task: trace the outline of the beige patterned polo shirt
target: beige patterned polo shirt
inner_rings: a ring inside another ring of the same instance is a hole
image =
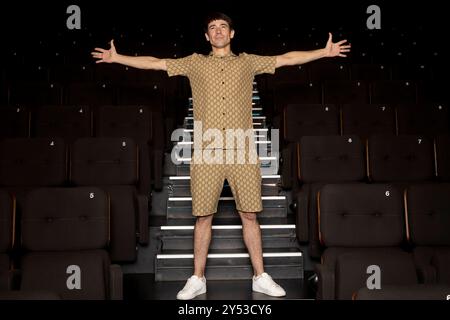
[[[236,149],[239,145],[235,139],[235,144],[227,144],[226,131],[238,129],[249,130],[253,135],[252,104],[253,80],[255,75],[275,72],[276,56],[261,56],[252,54],[242,53],[238,56],[232,53],[225,57],[214,56],[211,52],[208,56],[195,53],[187,57],[176,59],[166,59],[168,76],[182,75],[188,77],[191,84],[193,103],[194,133],[201,121],[201,130],[202,134],[209,129],[218,129],[222,135],[224,149]],[[206,149],[211,145],[211,141],[203,141],[201,149]],[[254,146],[253,137],[246,142],[246,150],[248,141]],[[199,146],[194,137],[194,145]],[[219,148],[214,145],[214,149]]]

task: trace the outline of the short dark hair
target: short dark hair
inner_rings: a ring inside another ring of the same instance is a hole
[[[208,14],[207,15],[204,22],[204,30],[206,34],[207,32],[209,23],[216,20],[223,20],[227,22],[230,28],[230,30],[233,30],[233,22],[231,18],[225,14],[220,12],[212,12]]]

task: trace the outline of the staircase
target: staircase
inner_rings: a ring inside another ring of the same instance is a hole
[[[297,242],[295,228],[295,220],[288,211],[286,194],[281,190],[280,185],[281,178],[278,174],[279,153],[272,149],[271,133],[267,127],[265,118],[262,114],[262,108],[256,87],[254,82],[253,101],[253,122],[256,146],[263,146],[267,148],[258,148],[258,153],[261,163],[263,211],[257,215],[261,228],[265,270],[275,279],[302,279],[304,266],[302,253]],[[192,200],[190,192],[190,178],[189,173],[190,157],[182,155],[176,158],[179,162],[172,171],[177,174],[164,179],[168,182],[168,193],[165,225],[160,226],[158,234],[159,248],[155,258],[155,281],[183,281],[193,274],[193,234],[195,219],[192,215]],[[212,231],[212,238],[206,268],[206,279],[211,280],[232,280],[250,279],[253,274],[251,263],[242,236],[242,226],[229,185],[225,180],[217,211],[214,217]],[[188,116],[184,118],[183,133],[184,137],[193,134],[193,118],[192,99],[189,98]],[[190,144],[192,140],[187,139],[175,142],[175,147],[185,147]],[[165,161],[171,161],[170,155]]]

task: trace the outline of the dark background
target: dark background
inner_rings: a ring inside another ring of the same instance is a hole
[[[234,19],[237,32],[233,47],[236,52],[258,50],[254,43],[255,39],[275,39],[281,30],[289,30],[290,34],[300,38],[312,29],[318,31],[317,39],[322,45],[326,40],[326,29],[334,32],[343,31],[343,36],[352,40],[352,33],[366,31],[367,5],[376,4],[381,7],[382,32],[389,34],[392,29],[397,30],[420,32],[434,45],[445,45],[448,28],[446,24],[448,14],[444,7],[444,1],[360,1],[356,2],[342,1],[237,1],[233,0],[221,1],[204,0],[188,1],[144,1],[128,0],[123,1],[3,1],[0,6],[1,14],[0,25],[1,29],[2,47],[19,46],[32,50],[36,40],[55,39],[58,32],[60,38],[81,37],[87,32],[92,33],[99,46],[106,46],[110,38],[115,38],[117,47],[125,51],[133,49],[122,45],[121,39],[145,39],[144,32],[154,31],[163,43],[165,39],[183,38],[183,50],[187,52],[208,50],[208,46],[203,36],[202,22],[206,12],[216,10],[225,12]],[[66,27],[66,8],[71,4],[78,4],[81,8],[82,31],[74,30],[69,32]],[[146,46],[146,54],[151,54],[150,49]],[[302,47],[298,50],[313,49],[309,47]]]

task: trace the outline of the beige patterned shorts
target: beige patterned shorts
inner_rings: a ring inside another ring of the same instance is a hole
[[[192,214],[195,216],[204,216],[216,213],[219,199],[226,178],[231,188],[236,205],[237,211],[250,212],[259,212],[263,210],[261,196],[261,180],[260,163],[256,164],[202,164],[191,163],[190,168],[191,181],[192,207],[193,209]]]

